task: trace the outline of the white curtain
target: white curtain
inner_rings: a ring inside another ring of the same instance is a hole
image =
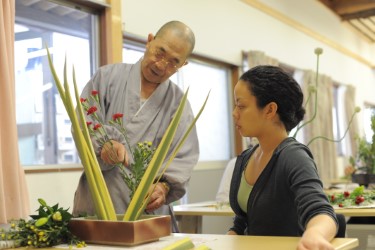
[[[353,119],[352,123],[351,123],[349,128],[348,133],[345,138],[347,147],[346,152],[347,156],[354,156],[357,154],[358,144],[356,138],[359,134],[358,119],[358,114],[356,114]],[[346,118],[344,122],[343,120],[344,127],[347,128],[349,124],[349,122],[354,112],[355,112],[356,104],[355,100],[356,90],[354,86],[348,85],[349,86],[345,86],[344,98],[345,112]]]
[[[258,51],[247,51],[249,52],[245,53],[244,54],[245,59],[247,59],[247,64],[245,64],[245,70],[246,70],[259,65],[266,65],[279,66],[279,61],[276,59],[269,56],[264,53],[266,52]]]
[[[16,124],[15,107],[15,84],[14,61],[14,33],[15,11],[15,0],[1,0],[0,3],[0,91],[0,181],[0,223],[7,223],[9,219],[20,218],[27,218],[29,211],[29,202],[24,171],[20,165],[18,150],[17,128]]]
[[[306,144],[316,137],[323,137],[331,139],[334,139],[333,128],[333,118],[332,111],[334,103],[333,96],[333,83],[330,77],[319,74],[317,86],[316,83],[316,73],[309,70],[305,70],[297,73],[301,74],[300,82],[305,97],[306,111],[305,119],[300,125],[310,120],[314,115],[316,109],[316,115],[312,122],[303,127],[302,132],[303,134],[301,143],[302,142]],[[337,178],[337,162],[336,144],[323,139],[316,139],[308,145],[314,157],[320,177],[325,187],[329,186],[332,180]],[[313,93],[306,105],[309,94],[309,88],[311,92],[311,85],[316,86],[317,100]]]

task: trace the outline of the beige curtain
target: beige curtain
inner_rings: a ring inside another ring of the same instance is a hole
[[[318,136],[323,136],[330,139],[334,139],[333,130],[333,119],[332,115],[333,101],[333,83],[330,77],[319,74],[318,79],[318,83],[316,88],[318,96],[317,99],[317,111],[315,119],[304,127],[303,132],[303,143],[307,144],[312,139]],[[310,143],[309,147],[314,157],[320,177],[325,187],[329,186],[332,180],[337,178],[336,144],[323,139],[317,139]],[[303,72],[303,76],[301,79],[301,84],[304,94],[306,100],[308,96],[310,85],[315,85],[316,81],[316,73],[312,71],[308,70]],[[304,121],[308,121],[313,116],[315,108],[315,99],[313,96],[305,107],[306,109],[306,113]]]
[[[354,117],[352,122],[349,128],[348,133],[345,138],[345,139],[347,143],[345,144],[349,146],[346,150],[348,156],[355,156],[357,153],[358,143],[356,139],[356,138],[359,134],[358,119],[358,113]],[[343,123],[344,123],[344,127],[347,128],[349,124],[349,121],[355,111],[356,105],[355,100],[356,90],[354,86],[349,85],[345,87],[344,100],[346,119]]]
[[[19,159],[16,120],[15,113],[15,88],[14,65],[14,32],[15,10],[15,0],[1,0],[0,3],[0,91],[0,181],[0,223],[7,223],[9,219],[20,218],[27,218],[29,211],[29,202],[25,178],[24,171],[20,165]]]
[[[245,58],[247,62],[247,66],[245,63],[245,70],[246,70],[259,65],[268,65],[279,66],[279,64],[278,60],[267,55],[264,52],[260,51],[249,51],[246,53],[244,53]]]

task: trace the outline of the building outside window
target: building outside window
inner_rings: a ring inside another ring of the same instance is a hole
[[[78,164],[79,160],[71,134],[71,124],[54,83],[48,64],[45,47],[49,48],[59,77],[63,80],[63,71],[65,56],[67,60],[68,77],[72,76],[72,65],[74,64],[77,82],[81,91],[97,66],[95,62],[97,61],[95,50],[97,46],[96,42],[98,22],[98,17],[94,14],[79,8],[59,4],[55,1],[40,0],[34,1],[16,0],[15,35],[15,71],[16,93],[16,113],[20,159],[22,165]],[[69,83],[73,84],[72,77]]]

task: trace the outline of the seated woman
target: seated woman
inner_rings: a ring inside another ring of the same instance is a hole
[[[305,112],[303,105],[303,94],[299,85],[296,81],[278,67],[270,66],[257,66],[244,73],[236,85],[234,91],[235,108],[233,112],[235,124],[241,135],[245,137],[256,137],[260,143],[252,148],[246,150],[237,157],[230,188],[230,204],[235,213],[234,225],[229,230],[227,234],[277,236],[302,236],[296,249],[334,249],[330,243],[338,231],[338,221],[333,209],[323,191],[323,186],[317,172],[316,166],[309,148],[287,135],[303,119]]]

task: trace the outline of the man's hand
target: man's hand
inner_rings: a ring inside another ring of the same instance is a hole
[[[152,194],[151,194],[148,205],[147,204],[146,210],[147,212],[151,212],[159,208],[163,205],[165,204],[167,195],[169,191],[169,188],[160,182],[158,182],[155,187]],[[154,186],[150,187],[153,188],[153,187]]]
[[[104,144],[102,149],[101,152],[101,159],[106,163],[112,165],[120,163],[123,163],[126,167],[128,164],[128,155],[124,145],[116,141],[112,140],[110,140]]]

